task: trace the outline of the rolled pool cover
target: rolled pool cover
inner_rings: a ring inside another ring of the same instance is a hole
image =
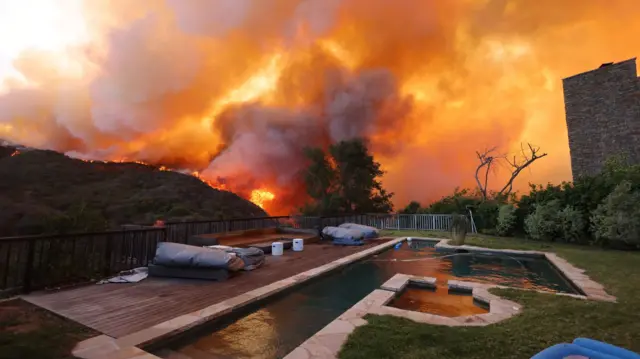
[[[199,269],[225,269],[231,271],[239,271],[245,266],[243,260],[236,255],[222,250],[199,247],[176,243],[162,242],[158,244],[153,262],[153,264],[166,267],[175,267]]]
[[[255,247],[251,247],[247,248],[233,248],[231,251],[244,261],[244,270],[250,271],[255,269],[259,267],[263,264],[265,260],[265,256],[264,252],[260,249]]]
[[[366,239],[376,238],[379,236],[379,232],[376,228],[368,226],[352,223],[344,223],[339,226],[339,228],[344,228],[357,230],[361,231],[364,235],[365,240]]]
[[[226,269],[215,269],[207,268],[203,269],[182,267],[169,267],[151,264],[148,264],[148,270],[149,276],[156,277],[181,278],[188,279],[195,279],[219,281],[223,281],[229,279],[229,271]]]
[[[221,250],[230,253],[234,253],[238,257],[244,262],[244,270],[249,271],[253,270],[259,267],[264,263],[265,259],[265,255],[263,251],[259,248],[254,247],[244,248],[238,248],[226,246],[221,246],[217,245],[206,247],[208,248]]]
[[[364,234],[362,231],[354,229],[335,227],[325,227],[322,232],[323,235],[332,239],[334,244],[343,245],[363,245]]]

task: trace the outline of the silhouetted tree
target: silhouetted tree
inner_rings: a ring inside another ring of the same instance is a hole
[[[493,197],[503,199],[511,195],[514,181],[522,171],[528,167],[534,162],[539,159],[547,156],[547,153],[539,154],[540,148],[527,143],[528,152],[521,144],[521,157],[519,160],[516,155],[511,159],[506,156],[498,156],[494,155],[496,147],[480,152],[476,152],[478,158],[480,162],[477,167],[475,173],[475,177],[478,188],[482,196],[483,200],[487,200],[491,196],[488,192],[488,181],[489,173],[493,164],[497,161],[502,160],[507,163],[510,169],[510,176],[507,182],[499,192],[493,193]],[[484,169],[484,180],[481,179],[482,173]]]
[[[369,152],[365,141],[361,139],[348,140],[329,146],[328,153],[319,148],[310,148],[305,150],[305,154],[309,161],[309,166],[305,169],[304,177],[308,195],[313,200],[302,208],[302,212],[309,215],[316,214],[355,213],[387,213],[393,210],[391,199],[394,193],[389,193],[383,188],[379,179],[385,173],[380,169],[380,165]]]
[[[400,211],[401,213],[406,214],[415,214],[419,212],[422,208],[420,203],[416,201],[411,201],[404,209]]]

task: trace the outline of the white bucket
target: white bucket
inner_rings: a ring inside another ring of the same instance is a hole
[[[296,251],[303,251],[304,243],[303,239],[293,239],[293,250]]]
[[[408,243],[411,243],[412,239],[411,237],[408,237],[407,240]]]
[[[283,243],[281,242],[273,242],[272,245],[272,249],[271,254],[274,256],[279,256],[283,255]]]

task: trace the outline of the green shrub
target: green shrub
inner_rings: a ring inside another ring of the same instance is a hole
[[[171,210],[168,211],[166,215],[169,217],[182,217],[191,215],[192,213],[189,209],[179,204],[172,206]]]
[[[512,235],[514,231],[517,223],[516,207],[510,204],[506,204],[499,207],[497,222],[496,230],[496,234],[500,236],[507,236]]]
[[[479,231],[486,234],[495,230],[497,224],[499,207],[502,204],[506,203],[507,198],[503,197],[484,200],[481,195],[477,190],[462,189],[456,188],[453,194],[448,196],[443,197],[426,208],[421,208],[417,209],[416,213],[449,214],[462,214],[467,215],[470,209],[472,210],[474,222]],[[415,210],[415,204],[411,205],[405,209],[405,213]]]
[[[602,245],[623,243],[629,245],[637,246],[640,245],[640,208],[637,203],[640,203],[640,191],[633,189],[633,184],[629,181],[624,180],[620,183],[605,199],[597,208],[593,213],[591,219],[591,226],[596,242]]]
[[[467,214],[467,206],[474,206],[480,203],[481,199],[478,195],[467,189],[462,189],[456,188],[453,194],[448,196],[443,197],[439,200],[431,204],[427,209],[421,212],[427,213],[440,214]]]
[[[108,222],[101,212],[95,209],[88,207],[85,201],[73,205],[65,212],[53,215],[45,218],[45,233],[50,233],[61,234],[75,232],[97,232],[106,230],[108,227]]]
[[[404,209],[399,212],[402,214],[415,214],[419,212],[422,208],[421,204],[419,202],[415,201],[411,201]]]
[[[553,200],[546,203],[535,204],[533,213],[526,217],[524,223],[525,231],[531,239],[542,241],[553,241],[561,235],[562,223],[559,214],[561,210],[560,200]]]
[[[629,165],[625,158],[619,156],[610,158],[606,163],[601,173],[592,176],[577,178],[573,183],[565,182],[560,185],[532,185],[529,193],[521,196],[517,203],[517,217],[516,234],[523,229],[528,233],[525,222],[529,215],[533,214],[537,206],[554,201],[559,202],[559,208],[564,209],[561,217],[564,221],[559,232],[568,242],[579,243],[587,243],[593,239],[600,243],[606,242],[602,236],[596,238],[594,225],[588,225],[594,212],[622,181],[629,181],[631,191],[640,190],[640,165]],[[568,205],[572,210],[565,210]],[[580,234],[580,227],[584,228]],[[582,220],[577,218],[582,215]],[[572,219],[566,219],[569,215]],[[533,217],[529,222],[534,221]]]
[[[488,232],[495,230],[498,224],[499,208],[501,204],[500,202],[493,200],[488,200],[478,204],[474,212],[474,220],[479,231],[486,234],[491,234]]]
[[[561,230],[564,241],[572,243],[587,243],[588,236],[586,232],[587,226],[587,222],[583,213],[579,210],[571,206],[567,206],[560,212]]]

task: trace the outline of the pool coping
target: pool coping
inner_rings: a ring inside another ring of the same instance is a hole
[[[149,346],[159,341],[176,335],[215,319],[299,284],[303,283],[337,269],[392,247],[406,239],[406,237],[400,237],[359,252],[341,258],[326,264],[242,294],[199,310],[172,319],[117,339],[104,334],[79,342],[71,353],[78,358],[89,359],[159,359],[160,358],[139,348]]]
[[[196,311],[175,318],[117,339],[106,335],[100,335],[78,343],[72,352],[74,356],[85,359],[161,359],[156,356],[140,349],[181,333],[232,312],[270,296],[387,249],[410,238],[419,240],[435,242],[435,249],[461,250],[493,252],[524,256],[545,257],[567,279],[585,294],[583,295],[560,293],[556,294],[585,299],[614,302],[616,298],[606,293],[602,285],[590,279],[583,270],[575,267],[554,253],[545,252],[486,248],[466,245],[454,246],[449,244],[449,239],[422,237],[400,237],[371,248],[344,257],[326,264],[256,289]],[[426,313],[413,312],[385,306],[395,295],[395,291],[389,290],[395,284],[389,283],[397,274],[380,288],[374,291],[291,352],[284,358],[334,358],[337,352],[333,350],[338,342],[342,345],[350,333],[358,326],[367,323],[362,317],[370,312],[369,310],[380,311],[387,315],[411,316],[425,319],[424,315],[434,316]],[[498,300],[486,290],[493,287],[503,288],[508,287],[450,280],[448,285],[458,289],[469,289],[481,298]],[[407,276],[414,281],[430,281],[429,277]],[[321,349],[318,342],[318,335],[323,338],[322,342],[330,346]],[[422,314],[404,314],[397,311]]]

